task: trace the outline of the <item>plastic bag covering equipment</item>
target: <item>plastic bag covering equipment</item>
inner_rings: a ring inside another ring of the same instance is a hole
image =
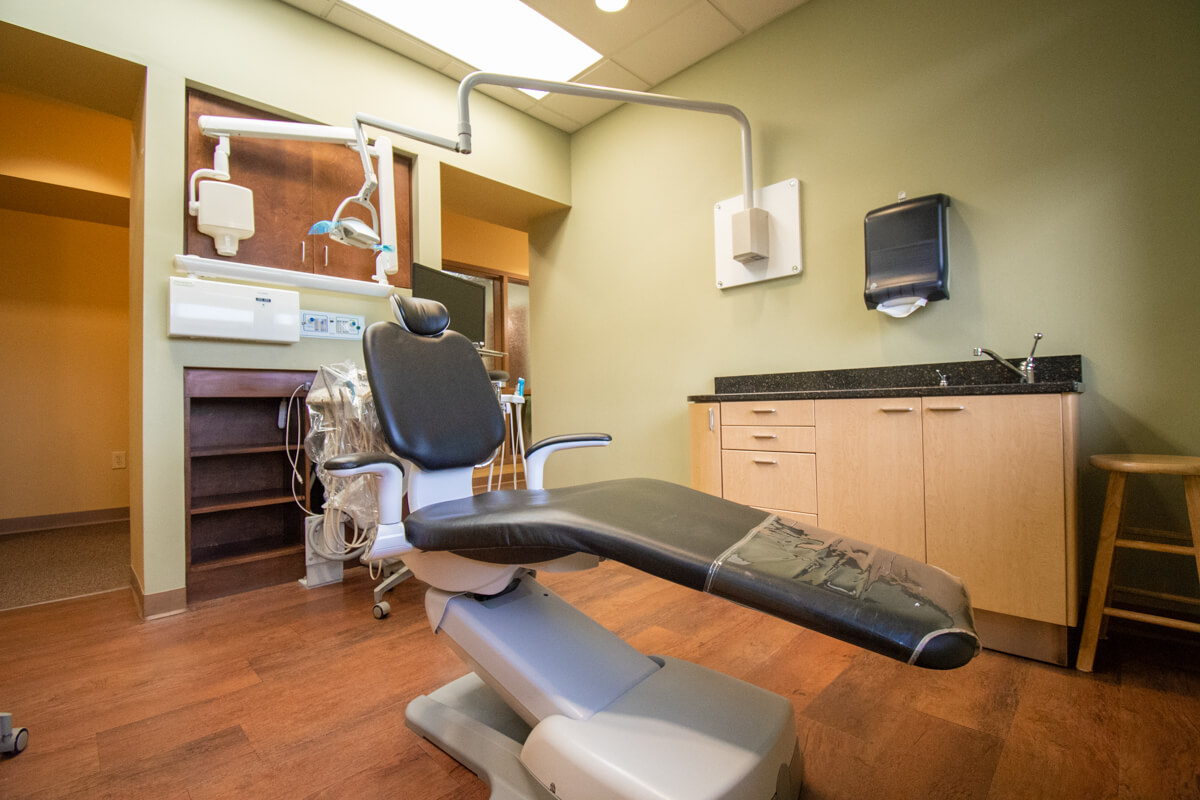
[[[866,256],[865,302],[868,309],[897,307],[923,300],[927,302],[948,299],[948,257],[946,211],[951,199],[942,193],[906,200],[873,210],[866,215],[864,225]]]
[[[350,518],[358,529],[373,535],[379,519],[377,477],[369,475],[340,477],[329,474],[325,468],[325,462],[332,457],[352,453],[391,453],[380,428],[369,384],[365,372],[350,361],[337,364],[323,365],[318,369],[307,398],[310,425],[304,444],[307,455],[314,465],[325,491],[326,530],[338,530],[342,513]]]
[[[876,547],[670,483],[648,479],[625,479],[550,490],[494,492],[435,504],[417,510],[404,521],[410,542],[423,551],[449,550],[468,558],[496,563],[529,563],[579,552],[610,558],[687,587],[707,592],[908,663],[938,669],[956,668],[980,651],[966,591],[959,580],[940,569]]]

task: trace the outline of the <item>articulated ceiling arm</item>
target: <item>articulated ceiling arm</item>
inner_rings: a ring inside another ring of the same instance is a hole
[[[679,97],[577,83],[552,81],[486,72],[474,72],[462,80],[458,92],[459,123],[457,144],[451,148],[463,153],[471,153],[471,131],[468,102],[470,91],[478,85],[493,85],[649,105],[725,115],[734,119],[741,128],[745,209],[755,208],[750,125],[743,111],[734,106],[722,103],[694,100]]]

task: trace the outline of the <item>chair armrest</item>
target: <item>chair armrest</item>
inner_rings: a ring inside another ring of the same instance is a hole
[[[554,436],[541,440],[528,448],[525,454],[526,487],[530,489],[543,489],[544,462],[552,453],[571,448],[605,446],[611,442],[611,436],[607,434],[597,433]]]
[[[413,549],[406,539],[403,523],[404,472],[402,462],[394,455],[379,453],[354,453],[329,458],[324,463],[324,469],[331,475],[338,477],[349,477],[362,474],[379,475],[378,499],[379,511],[379,524],[371,550],[367,555],[370,560],[403,554]]]

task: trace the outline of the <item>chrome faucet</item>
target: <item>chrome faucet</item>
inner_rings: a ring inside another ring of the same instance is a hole
[[[1018,367],[989,349],[977,347],[973,350],[973,356],[988,356],[1000,364],[1019,375],[1022,383],[1031,384],[1035,382],[1035,365],[1034,356],[1038,343],[1044,337],[1040,331],[1034,334],[1034,341],[1029,356],[1020,362]]]

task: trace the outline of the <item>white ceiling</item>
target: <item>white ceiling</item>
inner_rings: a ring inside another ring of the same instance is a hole
[[[528,5],[602,54],[603,59],[574,79],[581,82],[645,91],[798,6],[807,0],[632,0],[622,12],[609,13],[598,10],[591,0],[522,0]],[[338,0],[282,0],[459,81],[476,69]],[[570,133],[617,107],[617,102],[551,94],[538,101],[517,90],[491,86],[478,89],[532,116]]]

